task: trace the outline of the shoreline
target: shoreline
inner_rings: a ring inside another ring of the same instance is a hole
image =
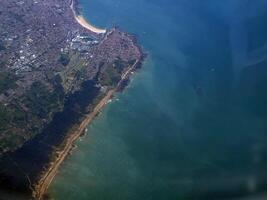
[[[94,26],[87,21],[83,16],[84,15],[78,14],[76,12],[74,6],[74,0],[71,0],[71,2],[70,7],[73,13],[75,19],[80,25],[88,30],[89,30],[94,33],[99,34],[104,34],[108,31],[105,29],[101,29]]]
[[[133,72],[142,61],[142,58],[138,60],[124,72],[121,76],[121,80],[120,80],[115,88],[109,90],[106,94],[98,103],[94,108],[93,111],[86,115],[80,124],[78,128],[74,130],[70,129],[71,133],[67,134],[66,139],[62,144],[63,144],[63,146],[61,150],[55,151],[58,153],[57,154],[54,161],[52,157],[52,161],[50,162],[50,166],[42,175],[41,173],[41,177],[38,182],[34,185],[33,184],[34,191],[33,189],[32,196],[36,199],[37,199],[41,200],[52,182],[58,171],[61,165],[69,154],[73,148],[74,143],[83,135],[86,128],[92,121],[100,112],[101,110],[113,96],[115,92],[117,92],[122,84],[126,80],[130,77],[132,70]]]

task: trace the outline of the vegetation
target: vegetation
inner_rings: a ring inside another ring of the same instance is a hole
[[[7,150],[11,147],[16,147],[21,144],[25,141],[25,139],[22,134],[16,134],[10,130],[9,129],[6,133],[4,138],[1,138],[0,149],[0,150],[4,151],[2,150]]]
[[[63,66],[67,66],[68,65],[70,61],[70,57],[69,54],[63,53],[60,55],[59,61]]]
[[[7,111],[6,107],[2,104],[0,104],[0,132],[4,130],[6,128],[7,128],[8,123],[11,119],[11,113]]]
[[[12,109],[7,106],[3,104],[0,104],[0,132],[3,131],[10,126],[12,126],[12,123],[16,123],[18,126],[21,125],[23,124],[21,123],[25,120],[26,116],[26,113],[21,110],[18,106],[14,106]]]
[[[0,51],[5,50],[6,50],[6,48],[2,41],[0,41]]]
[[[52,91],[49,90],[44,84],[39,81],[38,81],[34,83],[33,83],[30,90],[27,92],[24,98],[24,102],[28,109],[29,107],[30,109],[32,114],[36,115],[41,118],[46,118],[50,112],[57,110],[60,106],[60,104],[62,96],[60,92]]]
[[[103,85],[115,86],[118,82],[120,79],[120,75],[117,71],[113,66],[109,66],[111,67],[107,67],[103,73],[101,74],[100,79],[100,84]]]
[[[6,72],[0,72],[0,93],[2,93],[8,89],[13,88],[17,85],[16,84],[15,81],[17,80],[16,76],[10,73]]]
[[[131,67],[134,63],[135,65],[135,62],[138,60],[132,59],[134,60],[130,60],[128,63]]]
[[[18,14],[14,12],[10,12],[11,16],[12,16],[18,21],[22,23],[24,23],[23,16],[23,15]]]
[[[6,63],[5,61],[0,61],[0,69],[5,67]]]
[[[102,74],[100,76],[100,84],[103,85],[107,85],[114,86],[120,81],[122,72],[128,65],[129,64],[125,62],[120,59],[118,59],[114,61],[114,63],[106,67]]]

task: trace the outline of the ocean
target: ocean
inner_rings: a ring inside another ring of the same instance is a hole
[[[49,189],[49,197],[56,200],[190,200],[245,199],[266,198],[267,184],[267,28],[267,0],[261,0],[94,0],[79,0],[83,15],[92,23],[101,28],[118,26],[124,31],[137,35],[138,40],[148,54],[141,70],[134,74],[130,84],[123,93],[118,93],[97,118],[88,127],[87,134],[77,142],[77,147],[64,163]]]

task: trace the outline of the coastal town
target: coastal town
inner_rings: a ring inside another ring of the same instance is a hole
[[[105,29],[98,29],[87,22],[76,8],[78,2],[70,0],[2,0],[0,10],[0,137],[0,168],[4,166],[6,155],[12,154],[24,147],[25,143],[34,139],[38,135],[42,133],[52,124],[57,113],[64,113],[72,96],[82,93],[85,83],[93,83],[94,95],[90,104],[82,105],[74,105],[80,108],[72,112],[78,115],[71,123],[71,127],[84,118],[85,114],[94,110],[93,106],[108,93],[109,99],[118,86],[128,77],[130,72],[136,69],[141,64],[143,57],[142,49],[137,45],[135,37],[121,31],[117,28]],[[8,175],[1,173],[0,185],[4,185]],[[67,136],[67,131],[62,137],[62,142]]]
[[[55,77],[59,78],[64,89],[64,93],[73,92],[79,89],[82,82],[94,78],[98,72],[101,64],[105,63],[101,70],[114,62],[132,63],[141,57],[140,51],[133,42],[132,38],[116,29],[109,30],[105,33],[98,34],[88,30],[78,24],[74,19],[70,6],[72,2],[64,0],[51,1],[25,0],[18,1],[8,0],[1,1],[0,16],[1,20],[0,29],[0,93],[0,108],[6,112],[18,113],[19,123],[13,121],[17,119],[8,119],[8,116],[0,116],[7,118],[1,123],[0,130],[5,133],[0,135],[0,153],[16,146],[31,138],[34,134],[30,130],[35,128],[26,122],[28,118],[32,118],[38,127],[43,127],[43,121],[48,121],[45,115],[43,120],[37,114],[29,113],[31,105],[27,105],[22,101],[26,93],[31,91],[33,83],[39,82],[51,93],[53,93],[55,81]],[[18,144],[4,146],[12,135],[17,136],[18,133]],[[55,111],[50,110],[47,113],[59,111],[59,106],[55,106]],[[23,116],[26,111],[28,116]],[[23,130],[26,124],[27,129]],[[12,128],[8,127],[12,123]]]

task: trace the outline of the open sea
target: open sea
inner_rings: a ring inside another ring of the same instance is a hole
[[[77,147],[64,163],[49,190],[49,196],[55,200],[208,200],[235,199],[258,200],[267,199],[267,8],[267,0],[80,0],[80,6],[85,17],[92,23],[101,28],[117,25],[123,30],[137,35],[138,41],[149,55],[142,67],[133,77],[130,84],[123,93],[117,94],[113,101],[107,105],[99,116],[88,127],[87,134],[77,142]]]

